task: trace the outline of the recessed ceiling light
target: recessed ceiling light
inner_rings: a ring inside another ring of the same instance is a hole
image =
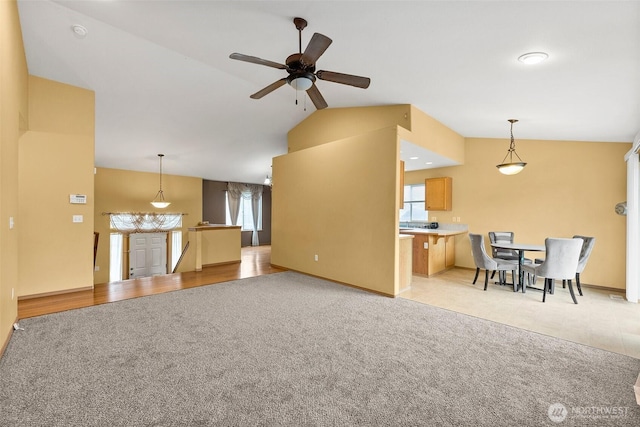
[[[548,58],[548,54],[543,52],[529,52],[531,53],[526,53],[517,58],[522,63],[530,65],[539,63],[547,59]]]
[[[425,163],[428,165],[430,165],[434,163],[430,161]]]
[[[88,33],[88,31],[84,26],[77,24],[71,26],[71,29],[76,37],[81,38],[85,38]]]
[[[410,160],[416,160],[420,157],[412,156],[414,157],[410,157]]]

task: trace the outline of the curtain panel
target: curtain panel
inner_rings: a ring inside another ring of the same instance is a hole
[[[136,233],[143,233],[164,232],[182,228],[182,218],[183,214],[179,213],[146,213],[140,212],[132,213],[109,213],[111,229],[125,234]]]
[[[240,207],[241,199],[251,200],[252,210],[253,229],[252,236],[252,246],[259,246],[258,229],[259,216],[261,213],[259,208],[263,190],[263,186],[259,184],[248,184],[228,182],[227,194],[230,216],[232,224],[237,224]]]

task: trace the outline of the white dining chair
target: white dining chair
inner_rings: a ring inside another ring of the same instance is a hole
[[[522,265],[523,271],[531,275],[544,277],[545,281],[542,301],[545,302],[547,293],[553,289],[553,280],[562,280],[568,283],[569,290],[574,303],[578,303],[575,296],[572,285],[572,280],[575,276],[578,267],[578,263],[583,242],[581,238],[545,238],[546,258],[541,264]]]

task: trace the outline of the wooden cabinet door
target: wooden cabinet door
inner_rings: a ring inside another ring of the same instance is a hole
[[[445,267],[448,268],[455,266],[455,236],[446,236],[445,255]]]
[[[452,177],[441,177],[439,178],[431,178],[425,180],[425,209],[428,211],[450,211],[452,208],[451,198],[452,199]]]
[[[428,256],[429,250],[424,247],[426,242],[428,245],[428,235],[420,234],[414,234],[413,245],[413,251],[412,255],[413,261],[412,271],[417,274],[428,275]]]

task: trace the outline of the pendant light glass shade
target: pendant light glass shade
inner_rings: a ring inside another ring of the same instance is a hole
[[[162,159],[164,156],[164,154],[157,154],[160,159],[160,172],[159,177],[160,181],[159,190],[155,197],[151,203],[155,208],[160,208],[160,209],[168,207],[171,203],[165,200],[162,188]]]
[[[519,121],[516,119],[510,119],[508,120],[511,124],[510,137],[511,135],[510,143],[510,147],[506,155],[501,164],[496,166],[502,174],[509,175],[514,175],[522,171],[526,165],[518,155],[515,150],[515,143],[513,135],[513,124]],[[514,161],[513,156],[515,155],[518,161]]]

